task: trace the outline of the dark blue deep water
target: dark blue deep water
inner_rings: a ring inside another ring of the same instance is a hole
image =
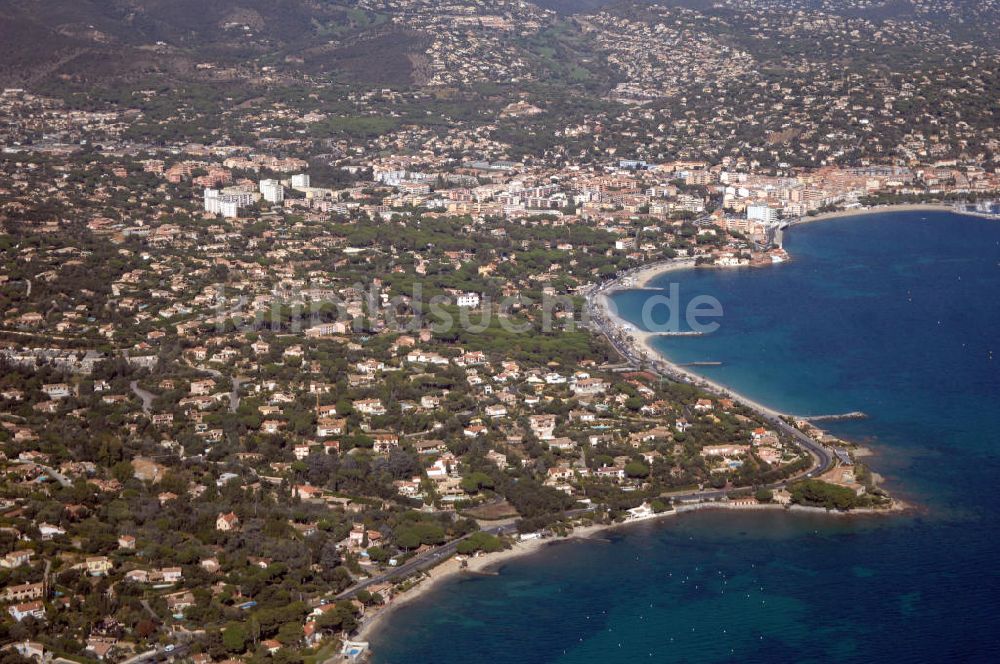
[[[700,512],[616,531],[603,541],[557,543],[538,554],[507,562],[496,577],[455,579],[400,610],[374,638],[375,662],[565,662],[887,662],[1000,661],[1000,223],[942,213],[893,213],[823,222],[796,228],[785,237],[793,261],[763,269],[703,270],[663,275],[656,285],[679,282],[683,299],[704,293],[718,298],[725,308],[721,328],[710,336],[659,339],[659,349],[673,360],[723,362],[697,370],[769,405],[801,415],[864,410],[870,419],[827,426],[836,434],[867,443],[877,454],[869,461],[891,490],[921,508],[905,516],[876,517]],[[635,321],[649,290],[616,295],[621,312]]]

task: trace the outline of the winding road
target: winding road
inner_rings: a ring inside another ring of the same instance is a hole
[[[152,409],[152,404],[156,396],[152,393],[139,387],[137,381],[130,381],[130,388],[133,393],[141,399],[143,412],[148,415]]]
[[[231,378],[232,388],[229,394],[230,408],[230,413],[236,413],[239,407],[241,399],[239,391],[242,384],[250,380],[246,377],[242,376],[234,376]],[[227,376],[220,371],[202,366],[197,366],[188,362],[187,365],[191,368],[211,376],[217,380],[227,378]]]

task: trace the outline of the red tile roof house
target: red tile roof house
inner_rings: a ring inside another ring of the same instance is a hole
[[[24,584],[9,586],[3,590],[2,600],[8,601],[23,602],[27,600],[34,600],[43,599],[44,595],[44,584],[40,583],[28,583]]]
[[[20,622],[26,617],[31,616],[40,620],[46,617],[44,605],[42,601],[38,600],[36,601],[13,605],[8,608],[8,612],[16,621]]]
[[[239,523],[239,519],[235,513],[231,512],[226,514],[221,514],[217,517],[216,526],[217,530],[225,532],[228,532],[236,529]]]

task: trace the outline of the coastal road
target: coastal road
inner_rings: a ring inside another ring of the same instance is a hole
[[[351,598],[361,590],[389,581],[401,579],[413,573],[431,568],[446,560],[456,553],[458,543],[470,537],[474,532],[413,557],[404,564],[386,571],[380,574],[360,582],[348,589],[335,596],[337,600]],[[510,522],[485,528],[481,531],[497,536],[516,532],[516,526]],[[570,510],[564,513],[567,517],[576,518],[593,511],[597,508],[589,507],[585,508]]]
[[[404,564],[362,581],[336,595],[334,600],[352,599],[359,591],[388,582],[400,580],[412,574],[432,568],[448,559],[456,553],[458,544],[473,534],[471,533],[413,557]],[[726,498],[728,492],[724,489],[711,489],[670,495],[672,502],[685,503],[721,500]],[[509,523],[486,528],[481,531],[494,535],[512,534],[516,531],[515,525]],[[576,518],[595,511],[596,506],[568,511],[564,514],[570,518]]]
[[[810,455],[812,462],[810,469],[798,476],[808,478],[823,474],[834,466],[834,458],[831,451],[783,419],[783,414],[755,403],[727,390],[673,369],[664,361],[651,360],[634,346],[629,335],[606,316],[598,303],[598,299],[619,285],[620,280],[635,271],[630,271],[619,276],[613,281],[590,292],[586,298],[591,324],[595,331],[603,335],[617,352],[627,361],[639,368],[650,371],[671,381],[692,384],[720,398],[731,398],[741,403],[779,431],[785,434]],[[781,488],[785,483],[781,483],[771,488]]]
[[[412,574],[430,569],[447,560],[456,553],[458,544],[473,534],[471,533],[413,557],[404,564],[362,581],[336,595],[334,600],[341,600],[353,598],[362,590],[388,582],[400,580]],[[729,489],[709,489],[683,493],[665,494],[674,504],[683,503],[687,504],[720,501],[728,497]],[[487,528],[482,531],[494,535],[510,534],[517,530],[514,524],[505,524]],[[565,512],[566,517],[575,518],[594,511],[595,507],[584,508]],[[788,481],[766,486],[772,489],[784,488]],[[811,476],[814,471],[806,474]]]
[[[402,565],[360,582],[348,589],[335,596],[337,600],[348,599],[354,597],[360,591],[386,582],[404,578],[414,573],[431,568],[443,562],[456,553],[458,544],[473,534],[470,534],[457,539],[413,557]],[[501,535],[515,530],[514,526],[507,524],[484,529],[483,532],[495,535]]]

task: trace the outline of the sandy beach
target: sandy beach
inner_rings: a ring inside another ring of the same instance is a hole
[[[764,412],[773,417],[783,417],[792,415],[781,412],[736,392],[722,384],[708,379],[685,368],[667,359],[652,346],[651,342],[658,334],[636,330],[631,333],[637,344],[651,361],[655,361],[667,366],[673,372],[688,378],[691,383],[722,396],[733,399],[757,411]]]
[[[460,574],[472,575],[489,573],[489,568],[497,566],[510,559],[535,552],[556,541],[562,541],[566,538],[550,539],[521,540],[508,549],[490,554],[470,557],[456,555],[423,573],[424,577],[419,583],[394,597],[391,603],[365,617],[360,628],[352,640],[359,641],[368,641],[394,612],[403,606],[425,595],[446,580]],[[466,567],[461,566],[464,560]]]
[[[426,595],[443,583],[459,575],[480,575],[495,574],[494,570],[512,559],[542,551],[554,545],[559,545],[575,540],[592,539],[607,531],[641,524],[659,522],[686,513],[704,510],[775,511],[803,514],[817,514],[850,517],[881,516],[889,512],[896,513],[912,510],[914,506],[896,500],[889,509],[856,509],[849,512],[830,511],[823,508],[773,503],[754,505],[712,502],[679,505],[674,509],[649,516],[622,522],[600,523],[577,526],[566,536],[534,539],[516,542],[511,548],[499,552],[472,557],[453,556],[435,567],[424,572],[424,578],[414,586],[396,596],[388,605],[366,615],[352,641],[370,641],[377,640],[378,629],[382,628],[398,609]]]
[[[668,511],[647,518],[618,523],[601,523],[577,526],[567,536],[532,539],[516,542],[512,547],[499,552],[471,557],[457,555],[424,572],[424,578],[414,586],[395,596],[391,602],[377,611],[366,615],[352,641],[371,641],[396,610],[424,596],[444,582],[458,575],[478,575],[493,574],[493,570],[512,559],[538,552],[552,545],[557,545],[577,539],[591,538],[610,529],[658,520],[710,505],[692,505]]]
[[[807,223],[847,217],[862,216],[893,212],[917,212],[921,211],[934,212],[950,212],[956,214],[962,214],[970,216],[980,216],[969,213],[955,210],[952,206],[944,204],[894,204],[859,208],[848,209],[832,212],[823,213],[813,216],[803,216],[798,223]]]
[[[461,575],[475,576],[499,574],[494,570],[514,558],[540,552],[552,546],[564,544],[574,540],[597,539],[603,532],[642,524],[658,523],[681,514],[705,510],[750,511],[762,511],[858,518],[880,518],[889,513],[897,514],[914,510],[915,506],[894,499],[890,508],[862,508],[844,512],[817,507],[776,503],[750,504],[742,502],[712,502],[679,504],[674,509],[621,522],[597,523],[576,526],[565,536],[541,538],[516,542],[511,548],[499,552],[471,557],[455,555],[435,567],[424,572],[424,578],[411,588],[395,596],[389,604],[363,617],[361,625],[351,641],[369,642],[371,650],[377,649],[378,633],[398,609],[426,595],[443,583]]]
[[[695,268],[695,259],[685,257],[659,261],[633,269],[624,274],[603,290],[606,295],[620,290],[646,288],[653,279],[665,273]]]
[[[620,523],[601,523],[576,526],[567,536],[531,539],[516,542],[511,548],[493,553],[470,557],[457,555],[424,572],[424,579],[406,591],[397,595],[390,604],[365,617],[360,628],[352,640],[360,641],[370,640],[397,609],[425,595],[445,581],[459,575],[479,575],[492,574],[495,569],[511,559],[535,553],[553,545],[564,543],[577,539],[584,539],[593,537],[602,531],[641,522],[676,515],[678,511],[667,511],[649,518]]]
[[[595,300],[609,320],[630,338],[632,348],[645,359],[665,368],[675,375],[682,376],[692,383],[717,394],[743,403],[751,408],[774,417],[784,417],[792,415],[778,411],[738,393],[727,387],[676,364],[661,354],[650,343],[659,334],[641,330],[620,318],[610,296],[620,290],[645,288],[653,280],[664,273],[696,268],[694,259],[674,259],[654,263],[638,268],[601,289]],[[951,206],[943,204],[894,204],[829,212],[810,217],[803,217],[799,223],[808,223],[855,216],[863,216],[891,212],[948,212],[973,216],[979,215],[954,210]]]
[[[634,288],[647,288],[652,280],[666,273],[696,268],[695,259],[684,258],[653,264],[639,269],[633,274]]]
[[[652,340],[660,335],[658,333],[642,330],[619,317],[609,297],[617,290],[613,287],[602,291],[595,299],[603,310],[607,319],[613,321],[619,329],[629,338],[632,348],[650,362],[666,368],[675,375],[683,376],[691,383],[707,389],[719,395],[739,401],[756,410],[764,412],[773,417],[789,416],[788,415],[738,393],[723,385],[695,373],[671,361],[657,351],[651,344]],[[692,269],[693,264],[684,266],[678,265],[671,270]],[[658,271],[650,275],[644,274],[647,281],[664,272]]]

